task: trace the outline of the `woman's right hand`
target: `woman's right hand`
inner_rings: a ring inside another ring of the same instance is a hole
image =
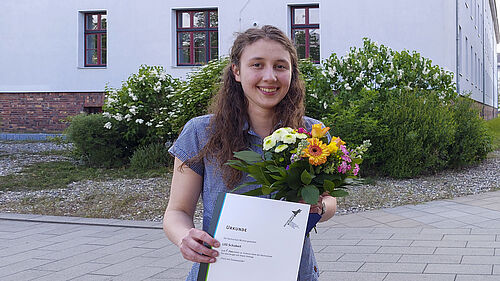
[[[181,240],[179,247],[182,254],[185,259],[191,261],[199,263],[212,263],[216,261],[216,257],[220,254],[215,250],[211,249],[205,246],[203,243],[209,245],[214,248],[220,247],[220,243],[206,232],[195,228],[191,228],[187,233]]]

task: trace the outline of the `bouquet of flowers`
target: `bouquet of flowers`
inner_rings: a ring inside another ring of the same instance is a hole
[[[354,183],[358,175],[363,155],[371,144],[367,139],[362,145],[353,149],[349,149],[344,141],[337,137],[332,137],[329,142],[327,134],[329,127],[322,128],[322,124],[314,124],[310,133],[303,128],[295,129],[287,127],[279,128],[263,140],[263,156],[253,151],[242,151],[234,153],[235,160],[229,160],[226,164],[251,176],[255,180],[238,186],[236,190],[249,185],[260,185],[260,187],[243,194],[254,196],[269,195],[274,199],[282,199],[289,201],[297,202],[302,199],[307,203],[312,205],[317,204],[320,194],[327,192],[330,196],[339,197],[348,195],[346,187]]]

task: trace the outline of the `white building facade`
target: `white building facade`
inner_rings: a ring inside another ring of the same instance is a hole
[[[190,71],[212,58],[227,54],[237,32],[253,26],[274,25],[285,31],[296,43],[300,55],[319,61],[328,57],[333,52],[343,56],[351,46],[361,46],[363,36],[396,50],[415,50],[444,68],[454,72],[458,90],[470,92],[473,99],[484,105],[485,111],[498,112],[496,57],[495,48],[500,38],[498,27],[495,0],[366,0],[344,1],[321,0],[317,1],[213,0],[144,0],[1,0],[0,7],[3,13],[0,19],[0,110],[3,93],[11,95],[29,93],[102,93],[106,86],[117,87],[143,64],[163,66],[167,72],[176,77],[183,77]]]

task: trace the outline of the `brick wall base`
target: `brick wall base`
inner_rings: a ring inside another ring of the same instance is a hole
[[[476,102],[475,103],[477,107],[478,107],[480,111],[481,117],[486,120],[490,120],[495,118],[498,117],[498,109],[488,105],[483,105],[482,103]]]
[[[104,93],[52,93],[0,93],[0,132],[19,133],[29,133],[34,132],[43,133],[61,132],[69,125],[62,120],[68,117],[76,115],[88,109],[94,112],[96,108],[102,107],[104,99]]]

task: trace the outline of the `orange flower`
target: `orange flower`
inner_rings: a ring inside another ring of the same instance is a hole
[[[307,139],[309,143],[309,144],[303,151],[302,157],[309,157],[309,163],[312,165],[316,165],[314,166],[320,165],[326,162],[327,158],[330,154],[326,144],[322,143],[323,142],[316,138],[311,138]]]
[[[312,127],[311,134],[313,138],[321,138],[327,133],[330,128],[328,127],[322,128],[322,125],[320,124],[314,124]]]

